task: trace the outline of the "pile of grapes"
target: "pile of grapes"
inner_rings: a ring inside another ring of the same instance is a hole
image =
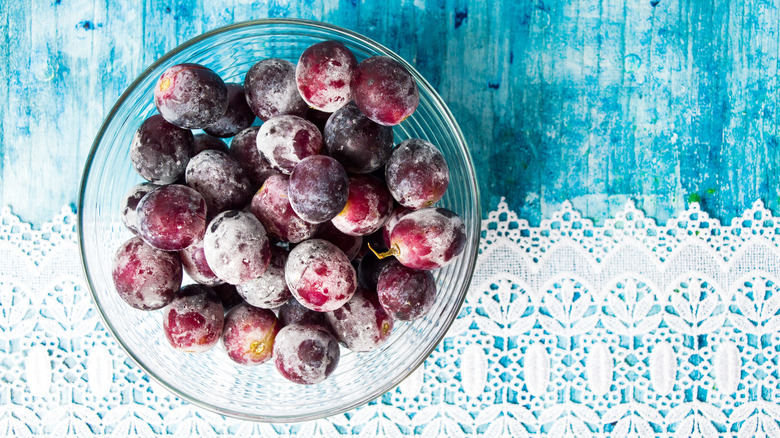
[[[394,145],[393,128],[415,112],[420,99],[415,79],[398,61],[378,55],[358,63],[353,53],[339,42],[326,41],[307,48],[296,65],[281,59],[264,59],[247,71],[243,84],[225,83],[215,72],[199,64],[179,64],[166,69],[153,90],[157,113],[142,122],[132,141],[130,156],[134,168],[147,182],[132,188],[123,201],[122,222],[136,235],[118,248],[113,264],[113,279],[120,298],[139,310],[163,309],[163,330],[173,349],[191,353],[207,351],[221,339],[228,356],[239,364],[256,365],[273,358],[280,375],[296,383],[315,384],[330,376],[339,361],[340,344],[357,352],[373,350],[389,338],[395,320],[419,319],[432,308],[437,292],[432,270],[444,266],[460,255],[466,242],[464,222],[453,212],[432,206],[443,197],[449,182],[448,166],[441,152],[430,142],[413,138]],[[181,287],[184,270],[195,283]],[[220,138],[233,138],[229,149]],[[252,126],[257,116],[263,125]]]

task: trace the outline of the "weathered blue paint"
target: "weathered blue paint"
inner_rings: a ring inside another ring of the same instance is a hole
[[[24,219],[40,223],[75,199],[80,173],[92,141],[105,114],[136,75],[165,52],[197,34],[232,22],[265,17],[297,17],[321,20],[355,30],[385,44],[413,63],[438,89],[458,119],[474,154],[486,209],[494,207],[502,195],[525,217],[536,222],[569,198],[590,217],[600,221],[631,198],[650,215],[663,221],[692,201],[701,201],[706,212],[727,220],[760,198],[777,213],[780,205],[777,131],[779,0],[737,0],[710,2],[689,0],[526,0],[497,2],[481,0],[291,1],[224,0],[216,3],[193,0],[152,1],[56,0],[47,3],[3,2],[0,6],[0,121],[0,204],[10,204]]]

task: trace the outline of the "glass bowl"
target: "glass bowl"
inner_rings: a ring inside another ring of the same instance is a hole
[[[341,413],[371,401],[396,386],[425,360],[441,340],[457,315],[465,297],[474,269],[480,233],[480,204],[473,165],[463,136],[452,114],[430,84],[405,61],[384,47],[354,32],[317,22],[285,19],[271,19],[238,23],[203,34],[172,50],[141,74],[119,99],[105,120],[95,140],[86,164],[80,190],[78,214],[79,242],[83,266],[94,301],[108,330],[132,359],[152,378],[181,398],[220,414],[261,421],[286,422],[314,419]],[[111,265],[115,249],[131,236],[120,220],[120,204],[127,189],[143,181],[132,168],[129,153],[132,136],[143,120],[154,113],[153,88],[161,73],[171,65],[188,62],[202,64],[214,70],[228,82],[243,82],[244,75],[254,63],[264,58],[277,57],[295,62],[306,47],[325,40],[339,40],[353,51],[359,60],[376,55],[390,56],[403,64],[416,77],[420,92],[420,105],[412,116],[394,129],[396,143],[409,138],[426,138],[442,150],[450,169],[450,186],[440,205],[457,212],[466,224],[467,243],[463,254],[456,261],[435,273],[438,290],[435,306],[425,318],[409,323],[397,323],[390,339],[376,351],[357,354],[344,349],[337,369],[325,382],[310,386],[293,384],[280,377],[271,362],[252,367],[237,365],[228,358],[221,344],[204,354],[187,354],[174,351],[163,336],[161,311],[144,312],[132,309],[115,292],[111,276]]]

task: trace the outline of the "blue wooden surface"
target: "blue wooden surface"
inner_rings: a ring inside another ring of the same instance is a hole
[[[1,1],[0,104],[0,204],[10,204],[23,219],[39,223],[49,219],[65,203],[75,203],[80,173],[94,137],[105,114],[134,77],[163,53],[199,33],[233,22],[264,17],[297,17],[321,20],[358,31],[384,44],[409,60],[439,91],[461,124],[475,159],[486,210],[495,206],[501,196],[533,223],[569,199],[590,218],[600,221],[630,198],[650,215],[663,221],[691,201],[702,201],[704,210],[727,220],[760,198],[777,213],[780,204],[777,125],[779,1],[755,0],[708,1],[688,0],[526,0],[497,2],[481,0],[285,1],[222,0],[218,1],[53,0],[32,2]]]

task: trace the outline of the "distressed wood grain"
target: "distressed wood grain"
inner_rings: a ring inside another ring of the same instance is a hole
[[[494,207],[502,196],[525,217],[535,223],[569,199],[590,218],[600,222],[629,199],[662,222],[693,201],[700,201],[707,212],[726,221],[760,198],[777,213],[780,206],[777,129],[779,0],[735,0],[711,2],[692,0],[529,0],[494,2],[479,0],[294,1],[202,0],[154,1],[54,0],[1,3],[0,92],[0,204],[10,204],[22,218],[38,224],[50,218],[65,203],[75,203],[81,170],[101,121],[120,94],[146,66],[175,46],[207,30],[238,21],[267,17],[296,17],[321,20],[363,33],[406,57],[437,88],[461,124],[475,160],[486,210]]]

